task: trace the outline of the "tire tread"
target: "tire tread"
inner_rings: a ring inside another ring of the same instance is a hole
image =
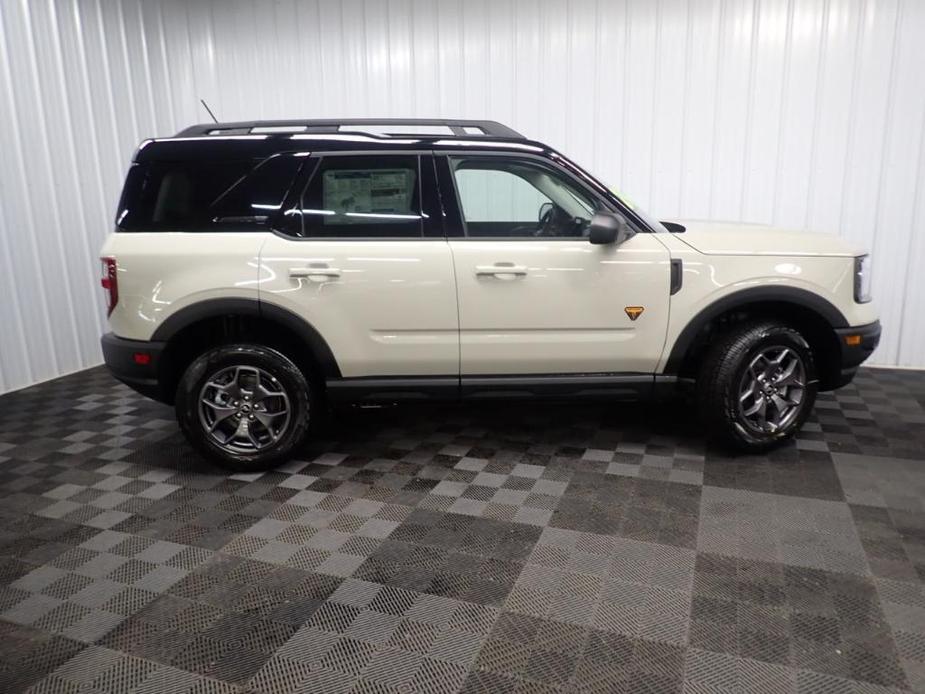
[[[720,335],[708,351],[701,366],[697,380],[696,399],[701,417],[709,432],[725,444],[738,449],[757,452],[771,448],[790,437],[802,424],[805,414],[800,418],[798,426],[784,434],[761,440],[744,438],[735,425],[736,406],[733,379],[749,351],[760,341],[778,335],[785,335],[802,346],[805,352],[804,361],[809,381],[815,381],[815,370],[809,345],[798,331],[779,321],[770,319],[759,319],[736,325]],[[807,383],[808,412],[815,398],[815,384]]]
[[[191,363],[178,384],[175,402],[176,417],[181,430],[187,440],[200,454],[224,467],[238,471],[247,472],[267,469],[286,461],[307,438],[311,422],[311,416],[294,416],[290,430],[284,434],[285,442],[282,446],[258,455],[249,455],[221,452],[208,442],[200,430],[198,422],[198,395],[196,387],[204,374],[212,372],[219,364],[230,356],[272,360],[274,368],[280,371],[276,376],[289,376],[298,385],[293,392],[289,392],[290,400],[297,398],[299,407],[294,407],[295,413],[301,412],[307,415],[318,409],[316,391],[312,386],[311,377],[298,368],[294,362],[282,353],[269,347],[246,343],[238,343],[218,346],[204,352]]]

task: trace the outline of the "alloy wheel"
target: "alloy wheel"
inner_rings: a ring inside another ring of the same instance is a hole
[[[802,358],[794,349],[781,346],[772,346],[764,349],[752,358],[741,380],[739,391],[739,420],[747,427],[761,433],[776,433],[785,429],[797,419],[802,409],[806,386],[806,369]]]
[[[275,444],[288,428],[291,420],[289,396],[276,377],[261,368],[248,365],[235,365],[220,370],[210,377],[202,387],[199,397],[199,420],[209,438],[222,449],[235,454],[249,454],[257,452]]]

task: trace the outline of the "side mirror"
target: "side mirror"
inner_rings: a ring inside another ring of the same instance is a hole
[[[625,219],[620,215],[608,212],[598,212],[592,218],[589,225],[589,242],[596,245],[611,244],[621,244],[633,236],[634,232],[629,227]]]

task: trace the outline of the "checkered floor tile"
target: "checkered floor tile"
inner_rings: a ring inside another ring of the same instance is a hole
[[[797,440],[764,456],[734,456],[705,442],[685,406],[504,404],[336,412],[327,437],[309,444],[295,459],[271,473],[228,474],[200,460],[180,437],[169,408],[144,399],[95,369],[0,397],[0,692],[276,693],[293,692],[683,692],[691,694],[925,691],[925,373],[866,369],[843,390],[821,395],[815,412]]]

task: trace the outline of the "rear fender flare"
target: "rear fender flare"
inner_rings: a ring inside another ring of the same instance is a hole
[[[281,325],[297,336],[307,347],[316,360],[324,378],[339,378],[341,373],[335,357],[328,344],[314,326],[303,318],[282,307],[253,299],[231,298],[220,298],[206,300],[192,304],[181,309],[164,320],[151,337],[151,341],[168,342],[184,329],[204,320],[226,316],[245,316],[262,319]]]

